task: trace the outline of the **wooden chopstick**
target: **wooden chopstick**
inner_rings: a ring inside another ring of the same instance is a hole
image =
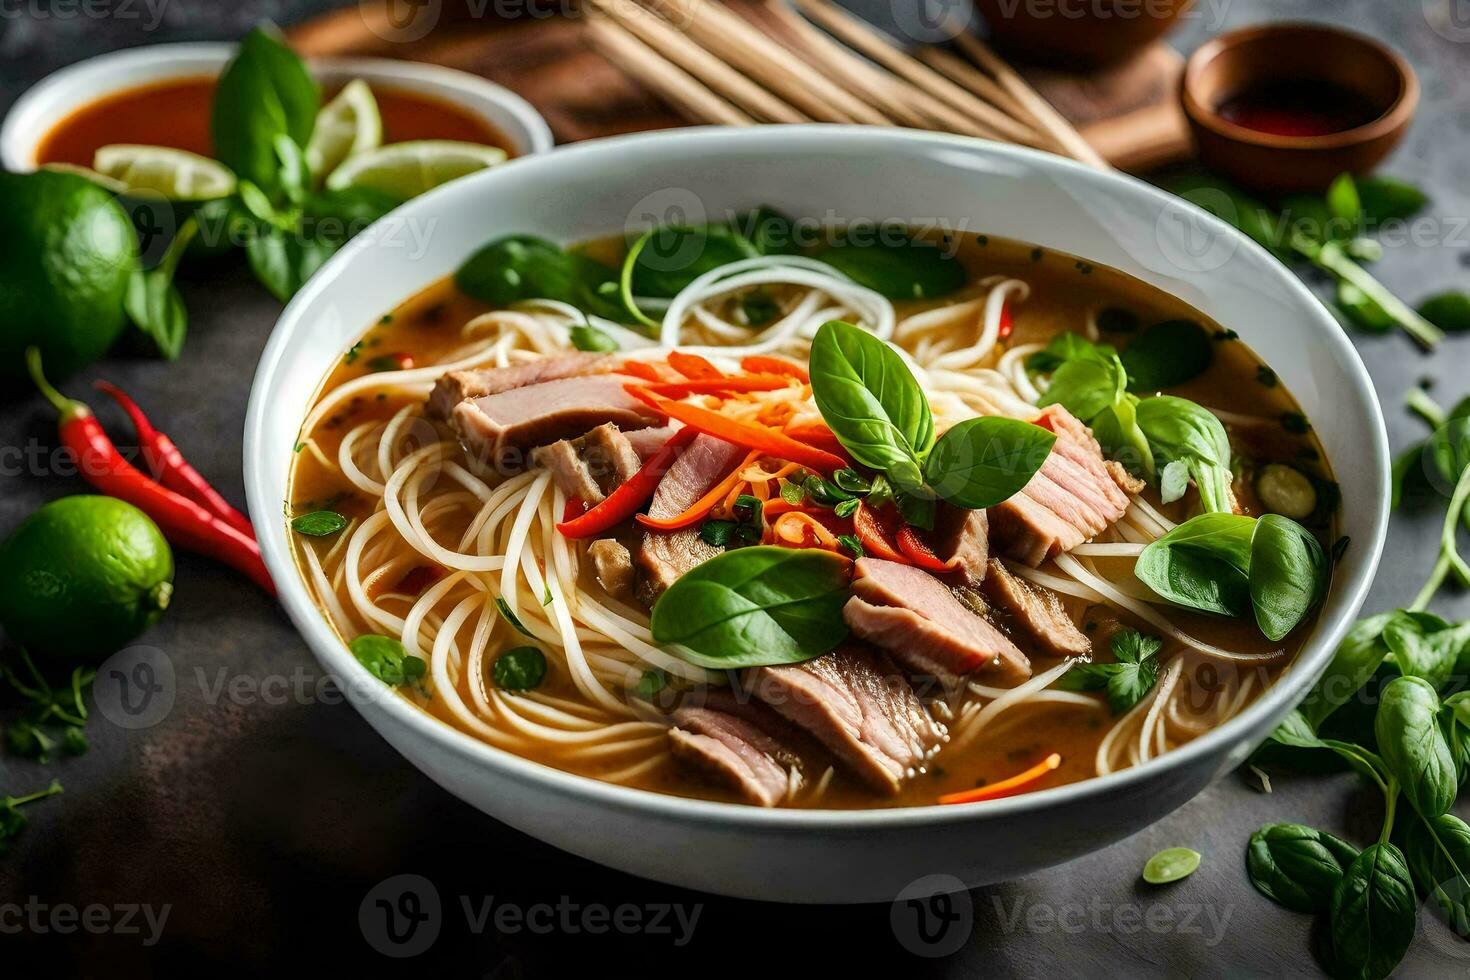
[[[916,50],[916,57],[951,80],[964,87],[1041,135],[1046,133],[1037,120],[1007,91],[975,66],[944,49],[925,45]]]
[[[800,123],[812,121],[810,117],[773,95],[702,48],[653,12],[621,0],[588,0],[598,10],[637,36],[651,48],[706,84],[711,90],[762,121],[774,123]]]
[[[862,20],[826,0],[792,0],[796,6],[851,47],[971,118],[975,124],[993,138],[1030,145],[1046,145],[1032,130],[901,51],[893,41]]]
[[[964,29],[954,33],[954,41],[964,53],[989,74],[1032,116],[1047,134],[1057,141],[1066,154],[1081,162],[1100,169],[1111,169],[1104,158],[1043,98],[983,42]]]
[[[655,91],[673,106],[696,121],[741,126],[755,125],[756,120],[717,95],[692,76],[651,49],[625,28],[610,20],[600,17],[588,19],[587,29],[594,47],[634,78]]]

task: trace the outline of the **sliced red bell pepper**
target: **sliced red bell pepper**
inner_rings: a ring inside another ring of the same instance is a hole
[[[758,373],[780,374],[795,378],[805,383],[809,382],[809,373],[803,368],[794,362],[781,358],[759,355],[752,355],[743,359],[741,363],[742,369],[751,373]]]
[[[601,502],[578,517],[558,524],[557,529],[565,538],[578,539],[595,536],[632,517],[644,503],[651,498],[661,479],[683,450],[697,434],[697,430],[687,427],[673,435],[658,452],[651,456],[635,474]]]
[[[726,375],[711,362],[702,356],[676,351],[669,353],[667,360],[670,366],[688,379],[699,379],[722,378]]]
[[[732,419],[716,411],[699,406],[662,397],[642,386],[628,385],[626,390],[665,416],[691,427],[777,459],[788,461],[828,474],[847,465],[842,458],[791,438],[781,432],[764,425]]]
[[[877,511],[864,502],[859,504],[853,514],[853,523],[856,534],[864,549],[864,553],[873,557],[905,564],[911,564],[910,560],[898,551],[893,539],[893,532]]]
[[[851,466],[853,461],[845,448],[826,424],[812,423],[804,425],[792,427],[785,430],[787,436],[798,441],[818,448],[842,459],[845,466]]]
[[[929,571],[939,573],[953,572],[959,565],[958,557],[952,557],[947,561],[941,560],[913,527],[905,523],[899,530],[896,537],[897,548],[905,557],[909,563]]]

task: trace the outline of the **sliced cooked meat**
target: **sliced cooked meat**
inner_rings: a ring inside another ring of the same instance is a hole
[[[608,423],[595,428],[581,438],[564,440],[533,450],[532,461],[550,470],[557,484],[569,498],[578,499],[590,507],[600,502],[639,469],[641,461],[628,437],[614,425]]]
[[[956,690],[970,674],[983,671],[1014,682],[1030,677],[1030,661],[1002,632],[959,600],[942,582],[920,569],[882,559],[864,558],[857,561],[852,596],[844,608],[844,619],[856,635],[885,649],[916,678],[934,678],[945,690]]]
[[[659,450],[672,437],[676,430],[674,427],[666,427],[639,429],[626,432],[624,434],[640,460],[645,462]]]
[[[1114,460],[1106,460],[1106,466],[1115,483],[1127,494],[1131,496],[1141,493],[1147,485],[1144,481],[1133,476],[1124,465]]]
[[[455,408],[466,399],[480,397],[558,379],[611,372],[620,364],[620,358],[613,355],[576,352],[550,356],[501,368],[447,372],[437,381],[429,400],[430,414],[446,420],[450,419]]]
[[[631,553],[625,545],[614,539],[608,538],[594,541],[588,546],[588,554],[592,561],[596,578],[608,594],[619,599],[627,599],[633,595],[636,579]]]
[[[525,467],[527,450],[579,435],[607,422],[626,429],[645,428],[661,420],[640,401],[627,393],[624,386],[638,380],[629,376],[606,374],[593,376],[564,378],[467,399],[455,406],[450,420],[467,450],[503,472],[515,472]]]
[[[706,690],[698,703],[683,703],[672,713],[671,748],[676,756],[736,790],[747,800],[765,806],[774,806],[786,797],[792,768],[800,773],[830,764],[830,758],[823,748],[769,707],[744,693],[717,688]]]
[[[1020,493],[989,510],[990,521],[996,544],[1009,556],[1033,567],[1098,535],[1122,516],[1140,485],[1123,468],[1108,463],[1091,431],[1061,406],[1053,405],[1044,409],[1035,423],[1053,431],[1058,438],[1042,467]]]
[[[978,587],[984,579],[987,567],[989,524],[985,511],[967,509],[940,502],[935,515],[935,526],[930,537],[930,543],[937,557],[943,561],[958,560],[954,575],[962,584]]]
[[[1036,586],[1014,575],[998,559],[992,559],[984,588],[986,595],[1010,614],[1014,622],[1051,655],[1058,657],[1076,657],[1090,654],[1092,647],[1090,640],[1079,630],[1055,593],[1047,589]]]
[[[896,795],[903,783],[937,745],[943,735],[891,661],[879,651],[857,647],[847,647],[797,665],[755,668],[744,675],[743,683],[751,694],[825,745],[847,768],[876,790]]]
[[[745,449],[708,434],[699,434],[664,475],[652,499],[648,513],[653,518],[671,518],[685,511],[719,482],[744,458]],[[644,574],[640,597],[648,604],[686,572],[725,550],[703,541],[696,526],[669,532],[646,531],[636,556]]]

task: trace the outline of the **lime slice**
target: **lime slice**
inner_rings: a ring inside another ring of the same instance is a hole
[[[376,101],[367,83],[359,79],[352,81],[318,113],[305,157],[313,177],[319,180],[332,172],[349,156],[375,149],[382,144],[382,123]]]
[[[503,162],[507,155],[501,149],[480,144],[450,141],[413,141],[386,145],[348,158],[327,179],[327,188],[336,190],[351,187],[367,187],[407,199],[462,176]]]
[[[124,194],[128,189],[127,185],[120,181],[104,175],[86,167],[65,163],[58,163],[43,164],[41,169],[54,172],[70,174],[84,178],[98,185],[109,192],[115,194]]]
[[[146,145],[114,144],[101,147],[95,153],[93,167],[95,171],[124,185],[127,193],[148,192],[178,201],[205,201],[228,196],[235,190],[236,182],[234,174],[222,164],[209,158],[178,149]]]

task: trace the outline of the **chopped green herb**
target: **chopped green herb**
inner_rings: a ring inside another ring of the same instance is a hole
[[[360,356],[363,346],[363,341],[358,341],[351,346],[344,356],[343,363],[347,365],[352,365]]]
[[[1300,413],[1290,412],[1281,415],[1280,420],[1281,425],[1287,432],[1299,435],[1307,433],[1311,430],[1311,425],[1305,416]]]
[[[427,670],[427,663],[419,657],[409,655],[400,641],[391,637],[373,634],[366,634],[354,638],[348,647],[358,661],[371,673],[385,684],[395,687],[411,682],[424,676]]]
[[[1106,690],[1110,707],[1114,715],[1121,715],[1132,709],[1152,690],[1158,675],[1157,655],[1162,646],[1162,639],[1125,628],[1113,636],[1110,646],[1116,662],[1083,664],[1076,665],[1059,679],[1058,686],[1070,690]]]
[[[1077,261],[1075,264],[1075,269],[1083,275],[1089,275],[1095,270],[1092,264],[1082,261]]]
[[[380,325],[387,325],[394,322],[394,316],[391,314],[384,314],[379,321]]]
[[[668,682],[666,673],[659,669],[653,668],[643,671],[634,689],[635,694],[643,699],[650,700],[664,690]]]
[[[533,689],[541,684],[545,677],[547,669],[545,656],[539,649],[529,646],[523,646],[506,651],[496,658],[492,667],[492,677],[497,687],[503,690],[520,691]]]
[[[534,638],[534,634],[526,628],[503,597],[496,597],[496,605],[502,617],[516,630],[525,636]]]
[[[1277,387],[1279,380],[1277,374],[1271,368],[1261,365],[1257,367],[1256,378],[1257,383],[1267,388],[1273,388]]]
[[[89,749],[89,743],[82,727],[74,726],[69,726],[64,730],[62,743],[64,751],[68,754],[74,756],[83,754]]]
[[[851,494],[866,494],[872,491],[873,483],[855,469],[845,467],[834,472],[832,482],[840,489]]]
[[[783,500],[794,507],[802,504],[806,495],[802,482],[790,481],[781,485],[780,494]]]
[[[606,332],[589,324],[575,324],[569,329],[570,339],[574,347],[580,351],[597,352],[609,352],[618,350],[619,346],[616,340]]]
[[[1145,882],[1156,885],[1171,883],[1189,876],[1200,866],[1201,855],[1194,850],[1182,847],[1175,847],[1160,851],[1148,860],[1143,869],[1142,876]]]
[[[839,535],[837,538],[839,545],[856,559],[864,557],[865,551],[861,542],[856,536],[850,535]]]
[[[842,501],[835,505],[834,510],[836,516],[844,518],[849,517],[855,512],[860,504],[859,500],[855,498]]]
[[[1236,341],[1240,338],[1238,332],[1232,329],[1226,329],[1213,334],[1212,339],[1217,342],[1231,342]]]
[[[725,547],[734,535],[737,525],[735,521],[715,519],[704,522],[700,528],[700,537],[706,543],[714,547]]]
[[[1031,261],[1036,262],[1041,261],[1044,256],[1044,250],[1038,247],[1033,249],[1030,254]]]
[[[291,521],[291,527],[299,534],[314,537],[324,537],[340,532],[348,525],[349,521],[344,515],[330,510],[318,510],[297,517]]]
[[[1116,307],[1107,307],[1097,313],[1096,322],[1099,331],[1103,333],[1122,334],[1129,334],[1137,332],[1141,324],[1139,317],[1134,313],[1128,310]]]
[[[740,309],[747,325],[753,327],[762,327],[776,319],[780,312],[780,307],[774,297],[764,290],[756,289],[744,295],[740,300]]]
[[[29,804],[63,792],[60,782],[54,779],[46,789],[19,797],[13,796],[0,797],[0,856],[7,854],[14,840],[28,824],[28,819],[20,808]]]

